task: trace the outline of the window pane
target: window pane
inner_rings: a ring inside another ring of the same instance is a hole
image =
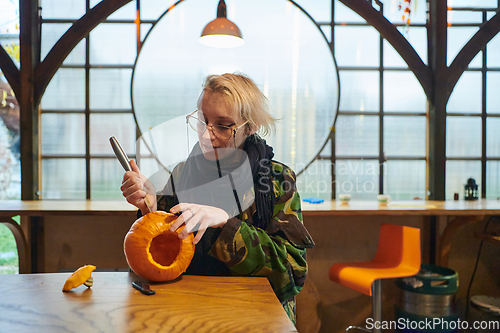
[[[457,8],[462,7],[483,8],[496,8],[498,5],[497,0],[448,0],[447,5],[451,7]]]
[[[474,23],[478,24],[482,23],[482,13],[480,12],[464,11],[455,11],[451,10],[453,11],[448,11],[448,24],[469,23]],[[455,7],[455,4],[452,5]]]
[[[90,72],[90,108],[95,110],[108,109],[116,109],[120,110],[127,109],[131,109],[130,92],[130,83],[132,72],[130,69],[92,69]]]
[[[162,184],[163,187],[166,183],[167,183],[170,172],[166,171],[167,172],[164,172],[164,168],[159,164],[155,158],[140,158],[139,161],[139,165],[138,165],[141,171],[147,178],[151,179],[152,174],[153,175],[157,175],[160,170],[165,173],[164,174],[165,180],[163,181],[154,181],[154,184]],[[161,189],[157,189],[158,191]],[[124,171],[119,171],[122,172]]]
[[[339,194],[351,194],[351,198],[354,200],[376,200],[379,188],[379,164],[377,160],[337,160],[335,167],[336,177],[335,183],[337,196]]]
[[[398,67],[399,68],[407,68],[408,66],[401,56],[399,54],[393,47],[385,38],[383,44],[384,52],[383,56],[384,58],[384,66],[390,68]]]
[[[43,60],[50,50],[61,37],[71,26],[71,24],[63,23],[52,24],[50,23],[44,23],[41,32],[41,59]]]
[[[331,146],[332,140],[328,140],[325,146],[321,152],[321,155],[324,156],[330,156],[331,154]]]
[[[335,127],[336,131],[335,137],[336,143],[336,154],[339,156],[378,156],[379,146],[379,118],[376,116],[363,116],[365,115],[350,116],[340,115],[337,120]]]
[[[135,19],[136,15],[136,11],[137,5],[135,0],[123,6],[109,16],[108,19],[114,20],[125,19]],[[90,0],[90,8],[92,8],[102,1],[103,0]],[[141,9],[142,11],[142,6],[146,1],[141,0]]]
[[[425,28],[417,27],[412,27],[407,31],[407,27],[398,27],[398,30],[406,37],[408,41],[415,50],[424,63],[427,63],[427,32]],[[406,63],[392,46],[384,38],[384,67],[407,67]]]
[[[85,110],[85,69],[76,69],[60,68],[56,73],[50,82],[42,98],[41,103],[42,109],[65,110]]]
[[[140,160],[148,161],[153,154],[155,154],[156,148],[156,144],[157,140],[153,136],[151,139],[152,133],[153,133],[157,134],[155,130],[151,131],[146,132],[148,133],[141,133],[141,136],[136,143],[138,158],[142,159]],[[152,143],[155,143],[155,149],[152,148]],[[151,159],[153,163],[155,159]],[[137,148],[137,144],[138,142],[139,146]],[[147,139],[147,143],[146,145],[146,141]]]
[[[446,161],[446,179],[445,200],[452,200],[454,197],[454,193],[458,193],[461,200],[465,199],[464,198],[464,186],[469,178],[474,178],[478,187],[478,193],[481,193],[481,189],[480,185],[481,181],[481,161]]]
[[[136,34],[136,26],[132,24],[102,23],[95,28],[90,34],[90,64],[133,64],[135,60],[137,47]]]
[[[7,100],[3,98],[3,102],[9,102],[4,107],[0,104],[0,200],[13,199],[21,199],[21,184],[20,149],[20,136],[19,109],[13,96],[9,94]],[[0,102],[2,101],[3,94],[6,93],[6,89],[10,90],[7,85],[6,87],[0,79]],[[13,101],[17,106],[10,105]]]
[[[390,72],[386,71],[384,74],[384,111],[389,112],[393,111],[398,112],[426,112],[426,97],[420,84],[412,72]]]
[[[338,23],[348,23],[346,22],[353,23],[362,23],[366,22],[363,18],[346,6],[339,1],[335,1],[334,7],[335,13],[334,11],[335,22]]]
[[[134,0],[129,3],[123,6],[108,17],[109,20],[116,20],[125,19],[132,20],[136,18],[136,11],[137,5],[135,0]]]
[[[92,159],[90,164],[91,178],[91,199],[123,199],[120,189],[122,182],[124,171],[119,162],[115,159]]]
[[[487,178],[486,187],[487,185],[486,192],[486,199],[496,199],[500,198],[500,161],[487,161],[486,166],[486,180]]]
[[[160,15],[164,13],[170,6],[179,0],[141,0],[141,19],[146,20],[154,20],[158,19]]]
[[[487,45],[487,67],[500,67],[500,34],[497,34]]]
[[[41,56],[42,60],[43,60],[56,43],[71,26],[71,24],[61,23],[54,24],[44,23],[43,25],[41,43]],[[73,64],[77,64],[81,65],[85,63],[85,48],[86,42],[84,38],[75,47],[64,60],[63,65]]]
[[[85,154],[85,114],[41,114],[41,124],[42,134],[41,138],[42,146],[42,154]]]
[[[331,11],[331,0],[318,0],[314,1],[304,0],[297,0],[296,3],[302,7],[316,22],[331,22],[331,17],[330,15]],[[228,6],[232,5],[228,1]]]
[[[384,116],[384,151],[387,157],[400,156],[415,156],[424,157],[426,152],[426,116]]]
[[[488,113],[500,113],[500,95],[498,92],[498,87],[500,87],[500,72],[487,72],[487,85],[486,104],[486,108]]]
[[[454,117],[448,116],[446,124],[446,157],[481,157],[481,117]]]
[[[136,129],[136,125],[132,114],[97,114],[95,113],[90,115],[90,152],[92,155],[97,154],[101,154],[112,155],[113,153],[109,141],[109,137],[114,136],[117,138],[125,152],[129,155],[135,155]]]
[[[373,27],[357,27],[335,26],[335,55],[338,66],[379,66],[379,41],[380,35]]]
[[[500,118],[496,118],[488,117],[486,127],[487,125],[486,136],[487,134],[486,145],[486,153],[487,157],[500,157]]]
[[[448,67],[452,62],[456,56],[459,52],[476,32],[479,29],[475,27],[456,27],[452,26],[447,29],[448,33],[448,42],[447,61]]]
[[[481,113],[482,78],[480,72],[464,72],[457,83],[451,95],[447,105],[447,112]]]
[[[0,34],[4,34],[15,35],[17,40],[19,36],[20,14],[19,5],[19,1],[2,1],[2,14],[0,17]]]
[[[342,92],[339,109],[341,111],[374,111],[379,112],[379,71],[340,71],[340,81],[342,85]]]
[[[297,188],[301,198],[314,197],[321,198],[325,200],[331,200],[331,162],[324,160],[316,160],[297,177]]]
[[[45,19],[77,19],[85,14],[85,1],[81,0],[66,0],[62,1],[58,0],[40,0],[40,6],[42,10],[42,17]]]
[[[468,68],[474,69],[478,69],[482,67],[482,51],[481,51],[476,54],[476,55],[469,64]]]
[[[416,198],[425,199],[426,185],[426,161],[401,161],[389,160],[391,161],[386,161],[384,171],[384,193],[390,195],[392,200],[412,200]]]
[[[85,161],[84,159],[42,159],[42,199],[86,199]]]
[[[21,197],[21,168],[20,157],[21,143],[20,108],[17,100],[11,87],[0,69],[0,200],[19,200]],[[20,37],[19,1],[3,1],[0,5],[0,45],[13,62],[18,69],[20,68]],[[8,228],[2,225],[2,229],[0,233],[0,255],[5,255],[4,257],[13,267],[3,273],[17,273],[18,269],[17,264],[18,259],[14,237]]]

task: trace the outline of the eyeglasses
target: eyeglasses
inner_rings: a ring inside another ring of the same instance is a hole
[[[194,130],[198,132],[203,134],[208,127],[217,138],[225,140],[229,140],[233,135],[235,136],[238,129],[239,129],[243,126],[249,122],[247,121],[237,127],[233,127],[237,125],[228,126],[220,125],[209,125],[204,121],[193,115],[200,110],[196,110],[190,114],[186,116],[186,121],[190,126]]]

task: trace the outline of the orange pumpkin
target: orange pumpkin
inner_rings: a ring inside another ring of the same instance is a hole
[[[138,219],[131,227],[124,240],[124,250],[127,261],[130,267],[135,273],[152,282],[162,282],[172,280],[181,275],[188,267],[193,257],[195,248],[193,241],[194,237],[192,233],[182,241],[177,235],[184,227],[183,225],[174,232],[169,231],[170,226],[178,217],[172,214],[161,211],[154,211]]]

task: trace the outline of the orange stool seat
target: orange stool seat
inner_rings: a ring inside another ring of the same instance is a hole
[[[420,268],[421,261],[420,252],[420,230],[416,228],[386,224],[382,224],[380,232],[379,241],[376,257],[372,261],[339,263],[332,265],[329,271],[329,276],[331,280],[372,297],[372,285],[375,280],[411,276],[417,274]]]
[[[379,241],[375,258],[372,261],[339,263],[332,265],[329,271],[329,276],[331,280],[372,297],[372,317],[376,323],[382,320],[382,304],[381,279],[397,278],[415,275],[419,272],[421,263],[420,232],[419,228],[386,224],[382,224],[380,231]],[[346,329],[348,330],[355,328],[365,331],[370,331],[364,328],[351,326]],[[381,328],[375,328],[370,332],[381,333]]]

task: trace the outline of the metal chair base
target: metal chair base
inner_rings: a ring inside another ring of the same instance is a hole
[[[382,298],[381,285],[382,281],[380,279],[374,281],[372,285],[372,314],[374,323],[381,323],[382,319]],[[366,328],[355,326],[349,326],[345,331],[347,332],[353,329],[357,329],[365,332],[376,333],[380,333],[382,332],[381,328],[374,328],[372,331]]]

